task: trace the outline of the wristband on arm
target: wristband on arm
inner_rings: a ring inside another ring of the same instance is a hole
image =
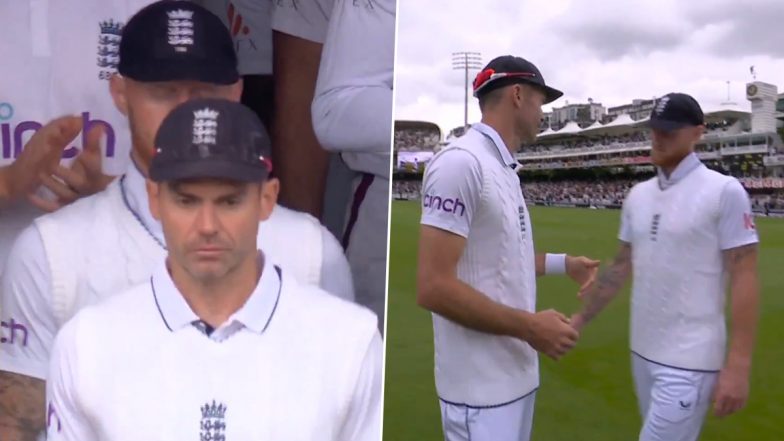
[[[566,274],[566,254],[555,254],[547,253],[545,256],[545,275],[556,274]]]

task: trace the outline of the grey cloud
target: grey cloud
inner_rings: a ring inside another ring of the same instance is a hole
[[[404,105],[410,104],[415,102],[420,98],[431,98],[436,102],[451,102],[462,101],[464,96],[463,88],[464,84],[464,75],[457,71],[448,71],[444,73],[440,73],[433,70],[424,70],[410,73],[399,76],[401,82],[406,83],[405,90],[398,90],[396,97],[397,102]],[[469,72],[469,87],[474,74],[473,72]]]
[[[689,37],[677,28],[657,27],[643,27],[635,23],[610,23],[587,20],[566,25],[561,30],[573,44],[584,45],[597,54],[599,58],[605,61],[615,60],[627,56],[646,56],[655,51],[673,49],[682,44]]]
[[[720,7],[708,7],[704,4],[697,2],[694,8],[688,14],[689,19],[695,26],[724,25],[727,30],[708,47],[708,51],[715,56],[726,58],[755,55],[763,55],[773,57],[784,57],[784,46],[782,42],[784,38],[784,2],[763,0],[754,2],[728,2]]]
[[[706,110],[727,99],[725,80],[733,81],[733,99],[744,104],[743,84],[750,79],[748,64],[755,64],[761,80],[784,86],[784,0],[718,0],[687,2],[672,0],[605,0],[601,2],[563,1],[564,10],[540,15],[541,3],[527,0],[508,10],[496,8],[497,3],[509,5],[509,0],[487,0],[491,7],[471,9],[467,0],[456,6],[457,0],[445,0],[400,0],[396,96],[397,111],[411,119],[421,119],[438,122],[447,130],[462,123],[463,75],[451,69],[451,52],[460,50],[481,51],[485,63],[494,56],[506,53],[522,56],[537,64],[549,84],[564,91],[566,95],[553,105],[560,107],[567,102],[585,102],[589,96],[607,107],[627,103],[636,98],[647,98],[680,89],[698,98]],[[469,96],[470,118],[474,121],[478,115],[475,100]]]

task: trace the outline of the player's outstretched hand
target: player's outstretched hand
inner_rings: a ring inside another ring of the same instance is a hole
[[[48,173],[42,173],[40,177],[42,185],[49,189],[57,196],[57,200],[49,200],[32,193],[27,197],[34,205],[46,211],[52,212],[82,197],[88,196],[103,190],[114,178],[102,173],[102,153],[100,145],[100,141],[104,133],[102,126],[96,125],[86,135],[86,146],[69,168],[58,164]]]
[[[569,319],[564,315],[557,311],[551,309],[538,312],[532,315],[529,325],[529,331],[526,340],[533,348],[542,353],[555,360],[559,359],[575,346],[575,345],[580,334],[570,325]]]
[[[596,279],[600,263],[600,260],[594,260],[584,256],[580,256],[576,257],[572,256],[566,256],[566,274],[579,285],[578,298],[582,298],[585,293],[589,290],[594,283]]]
[[[714,412],[717,417],[722,418],[731,415],[744,407],[747,401],[749,393],[749,376],[747,370],[735,368],[728,366],[720,371],[713,398],[714,404]]]
[[[63,151],[78,134],[81,126],[81,117],[73,116],[65,116],[51,121],[36,131],[24,147],[17,159],[9,167],[9,193],[13,198],[22,197],[36,190],[41,184],[41,176],[49,176],[59,164]]]

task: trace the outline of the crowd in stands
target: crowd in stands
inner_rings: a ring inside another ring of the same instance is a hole
[[[599,166],[614,166],[642,164],[649,164],[649,154],[636,151],[626,151],[628,152],[598,154],[590,156],[590,160],[583,156],[568,157],[553,159],[547,159],[523,162],[524,169],[548,169],[571,168],[585,168]]]
[[[407,195],[418,198],[420,197],[421,191],[422,181],[406,181],[394,180],[393,183],[393,190],[392,188],[393,197],[401,195]]]
[[[553,159],[547,159],[523,162],[523,167],[528,170],[542,170],[572,168],[586,168],[604,166],[615,166],[650,165],[649,154],[633,151],[609,154],[599,154],[592,156],[588,159],[584,157],[569,157]],[[703,159],[703,162],[711,168],[723,173],[739,178],[769,178],[782,177],[780,170],[764,166],[763,155],[747,155],[725,156],[721,160],[709,159]]]
[[[575,152],[579,150],[588,151],[603,150],[621,147],[627,144],[641,142],[645,141],[649,139],[649,134],[643,131],[633,133],[621,136],[606,136],[599,138],[583,138],[576,140],[572,140],[561,143],[539,143],[528,146],[523,146],[521,150],[521,154],[556,153],[563,151]]]
[[[412,151],[433,150],[438,144],[440,140],[440,135],[438,131],[431,129],[403,129],[394,131],[394,147],[396,151]]]
[[[757,194],[751,195],[752,207],[755,211],[774,210],[784,210],[784,191],[780,191],[768,194]]]
[[[721,165],[722,171],[727,174],[737,177],[760,178],[771,177],[772,169],[766,168],[763,161],[763,156],[759,154],[753,155],[740,155],[726,156],[722,158]]]
[[[621,206],[628,192],[635,184],[647,178],[642,176],[638,178],[608,179],[600,181],[583,180],[531,181],[524,180],[520,185],[527,203],[544,205],[565,204],[596,206]],[[771,193],[755,194],[749,195],[755,212],[784,211],[784,190],[778,190]],[[393,198],[417,199],[421,197],[422,182],[417,180],[394,180],[392,190]]]
[[[642,177],[638,179],[617,179],[597,181],[582,181],[570,180],[549,182],[545,181],[532,181],[524,182],[520,185],[527,202],[547,205],[556,204],[568,204],[598,206],[620,206],[629,190],[637,183],[645,179]],[[784,211],[784,190],[768,191],[764,193],[750,195],[753,210],[757,212]]]
[[[553,204],[558,203],[601,205],[621,205],[629,189],[639,181],[630,179],[621,179],[596,182],[571,180],[550,182],[524,182],[521,186],[526,201],[533,203]]]
[[[465,126],[458,126],[450,131],[447,137],[447,140],[454,138],[460,137],[464,135],[467,129]]]
[[[723,121],[707,123],[706,122],[705,127],[707,131],[726,131],[726,129],[732,126],[736,121],[722,120]]]

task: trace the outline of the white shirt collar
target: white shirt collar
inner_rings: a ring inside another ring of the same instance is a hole
[[[519,165],[517,161],[512,155],[503,140],[495,129],[485,123],[479,122],[472,125],[472,129],[473,129],[488,137],[493,142],[501,157],[502,162],[511,168],[516,170]]]
[[[695,152],[692,152],[684,158],[681,161],[672,172],[668,178],[662,170],[663,169],[657,167],[658,182],[661,189],[666,189],[674,185],[702,164]]]
[[[259,251],[259,265],[263,264],[261,276],[255,288],[243,306],[229,317],[226,322],[215,329],[211,338],[219,340],[226,338],[240,329],[247,328],[259,334],[263,333],[271,320],[277,305],[281,289],[281,269],[276,266]],[[173,332],[201,323],[201,319],[195,314],[177,288],[172,279],[165,262],[157,266],[150,281],[155,301],[165,326]]]
[[[129,208],[135,214],[137,218],[147,230],[160,244],[165,244],[165,241],[161,224],[152,216],[149,206],[149,199],[146,187],[146,179],[138,167],[133,159],[131,159],[131,164],[128,168],[123,183],[123,191]]]

